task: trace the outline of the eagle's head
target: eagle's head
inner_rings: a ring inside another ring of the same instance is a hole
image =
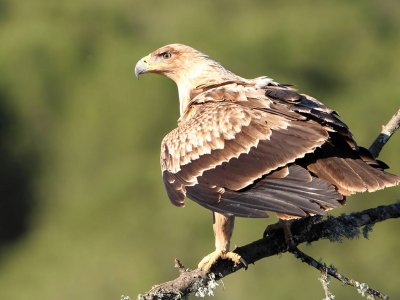
[[[178,82],[183,74],[191,73],[197,66],[206,64],[209,59],[206,55],[188,46],[180,44],[172,44],[161,47],[139,60],[135,67],[135,75],[138,76],[144,73],[155,73],[164,75],[170,78],[176,82]]]
[[[182,114],[187,105],[190,100],[191,91],[202,85],[206,86],[212,84],[217,84],[226,81],[239,79],[240,77],[229,71],[205,54],[191,47],[181,44],[171,44],[162,47],[156,50],[139,60],[135,67],[135,74],[137,77],[141,74],[148,73],[155,73],[165,75],[174,81],[178,87],[180,103],[180,110]]]

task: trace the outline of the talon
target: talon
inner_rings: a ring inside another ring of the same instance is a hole
[[[243,259],[239,254],[232,252],[225,252],[221,257],[221,259],[228,259],[234,262],[234,266],[240,265],[244,260]],[[246,262],[244,265],[247,266]]]
[[[291,220],[286,220],[278,219],[280,220],[276,223],[268,225],[264,232],[263,236],[264,238],[268,236],[272,232],[280,229],[283,230],[284,236],[285,241],[288,247],[288,249],[293,249],[296,245],[294,241],[293,236],[291,231],[291,227],[292,223]]]
[[[263,238],[265,238],[269,236],[272,232],[280,228],[278,224],[279,223],[276,223],[268,225],[264,231],[263,236]]]
[[[234,264],[234,266],[239,266],[237,265],[243,264],[246,270],[248,265],[246,262],[239,254],[232,252],[228,252],[220,250],[216,250],[203,258],[198,265],[198,268],[208,273],[216,262],[220,259],[226,259],[231,260]]]
[[[245,271],[246,270],[248,269],[248,265],[246,261],[240,256],[240,261],[244,267]]]

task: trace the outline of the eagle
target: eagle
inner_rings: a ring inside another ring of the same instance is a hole
[[[200,261],[199,267],[208,272],[218,259],[230,259],[236,264],[245,263],[238,254],[229,251],[235,217],[258,218],[268,217],[268,212],[275,212],[280,221],[316,215],[322,215],[327,211],[343,205],[347,196],[360,192],[372,192],[399,184],[400,177],[383,171],[389,167],[381,161],[375,159],[368,150],[357,145],[347,125],[339,119],[338,114],[313,97],[300,93],[289,84],[281,84],[266,76],[249,79],[236,75],[205,54],[191,47],[181,44],[170,44],[156,50],[138,61],[135,67],[135,75],[154,73],[166,76],[176,83],[179,95],[180,115],[176,128],[166,135],[161,144],[161,160],[162,177],[168,197],[173,204],[180,207],[184,206],[186,197],[212,211],[216,250]]]

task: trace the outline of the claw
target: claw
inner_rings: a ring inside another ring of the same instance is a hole
[[[216,250],[203,258],[198,265],[198,269],[199,268],[208,273],[216,262],[220,259],[226,259],[230,260],[234,262],[234,266],[237,266],[241,264],[247,269],[247,264],[243,258],[238,254],[233,252],[229,252],[220,250]]]
[[[280,220],[276,223],[268,225],[264,232],[263,236],[264,238],[271,234],[274,231],[279,229],[283,230],[284,236],[285,241],[288,247],[288,249],[290,249],[296,246],[293,237],[291,230],[292,220],[286,220],[278,219]]]

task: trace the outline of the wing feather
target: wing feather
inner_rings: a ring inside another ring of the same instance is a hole
[[[340,206],[344,198],[337,191],[333,185],[312,175],[305,169],[297,165],[291,165],[287,170],[284,177],[274,175],[282,170],[275,171],[261,179],[244,190],[236,191],[224,189],[218,191],[207,186],[206,182],[201,182],[195,186],[188,187],[187,191],[189,197],[201,205],[213,210],[232,215],[250,217],[263,217],[266,215],[259,213],[263,211],[271,211],[301,217],[314,214],[323,214],[326,209]],[[213,193],[208,192],[211,189]]]
[[[300,217],[312,214],[322,214],[325,210],[341,205],[344,201],[343,195],[349,195],[356,192],[371,191],[398,184],[400,177],[382,171],[383,163],[377,161],[364,150],[358,147],[346,125],[339,120],[336,113],[312,97],[298,93],[290,87],[279,85],[270,85],[271,81],[267,81],[265,86],[258,83],[253,85],[242,82],[206,88],[196,94],[179,122],[178,127],[165,136],[161,146],[161,164],[164,182],[170,200],[177,206],[182,206],[186,196],[207,208],[224,214],[247,217],[267,217],[265,210]]]
[[[272,112],[268,110],[268,105],[264,105],[262,110],[256,109],[232,102],[211,102],[201,101],[202,105],[192,105],[192,109],[187,118],[183,118],[176,129],[167,135],[162,142],[161,151],[161,164],[163,173],[172,173],[176,179],[184,186],[192,186],[198,183],[200,177],[210,184],[234,190],[242,189],[258,179],[274,170],[298,159],[320,147],[328,138],[328,132],[316,122],[307,120],[302,116],[291,112],[283,106],[278,106],[282,113],[276,113],[277,108]],[[185,192],[177,183],[173,184],[180,189],[177,193],[169,193],[171,201],[179,204]],[[164,179],[166,186],[171,184]],[[286,117],[290,112],[291,118]]]

